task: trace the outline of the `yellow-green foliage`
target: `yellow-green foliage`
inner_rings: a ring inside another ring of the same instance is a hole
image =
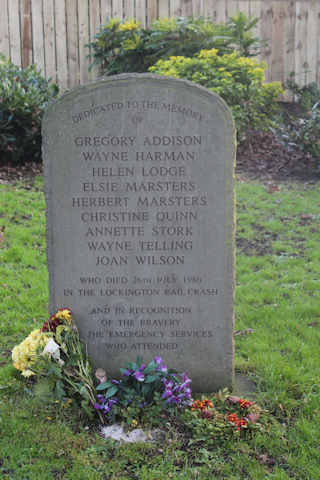
[[[150,72],[177,78],[184,78],[202,85],[220,95],[232,109],[238,131],[240,139],[248,129],[266,129],[272,122],[272,117],[277,111],[277,99],[283,90],[279,82],[264,84],[265,78],[264,73],[266,64],[253,58],[241,57],[236,52],[219,56],[217,48],[209,50],[201,50],[199,54],[191,58],[187,58],[183,56],[172,56],[166,60],[160,60],[153,66],[149,68]]]
[[[171,55],[177,55],[190,56],[194,55],[204,48],[218,48],[220,53],[230,53],[235,49],[240,50],[241,46],[238,40],[239,34],[235,37],[233,24],[229,26],[223,25],[216,25],[201,18],[163,18],[153,22],[149,28],[145,28],[134,20],[122,21],[118,19],[108,19],[89,46],[92,65],[97,65],[103,75],[109,75],[126,72],[145,72],[161,58],[167,58]],[[245,32],[249,39],[250,44],[256,45],[257,39],[249,32]],[[246,19],[244,23],[247,29],[251,29],[251,23]]]

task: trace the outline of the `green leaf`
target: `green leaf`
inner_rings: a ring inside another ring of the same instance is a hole
[[[145,384],[146,385],[143,385],[141,390],[143,395],[146,395],[152,391],[152,388],[149,386]]]
[[[100,391],[109,388],[113,385],[110,381],[106,381],[108,382],[103,382],[99,384],[96,388],[96,390]]]
[[[117,393],[118,389],[119,388],[115,385],[113,386],[107,390],[106,394],[105,395],[105,399],[107,399],[111,397]]]
[[[150,375],[146,377],[145,382],[145,383],[149,384],[148,383],[156,382],[155,381],[159,380],[160,376],[159,374],[154,374],[156,375]]]
[[[56,383],[56,394],[58,399],[61,400],[66,396],[66,393],[64,389],[63,383],[59,380]]]
[[[81,396],[85,397],[86,399],[90,399],[90,397],[87,389],[85,385],[82,385],[81,389],[80,387],[80,392],[79,392]]]
[[[151,361],[144,370],[144,373],[147,374],[153,371],[154,369],[155,371],[156,365],[154,361]]]

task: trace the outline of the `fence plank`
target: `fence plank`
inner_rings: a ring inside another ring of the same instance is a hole
[[[21,27],[21,63],[23,68],[24,68],[31,64],[33,59],[32,58],[32,42],[31,19],[31,0],[20,0]]]
[[[150,26],[154,20],[156,20],[158,17],[158,1],[156,0],[148,0],[147,7],[147,25]]]
[[[68,87],[71,88],[79,84],[80,80],[79,63],[78,38],[78,21],[77,4],[77,0],[67,0],[66,5],[67,31],[67,40],[68,62]]]
[[[100,3],[99,0],[89,0],[89,4],[90,26],[90,33],[89,31],[90,38],[90,42],[93,41],[94,37],[99,30],[100,29],[101,21]],[[99,70],[98,67],[95,67],[90,70],[89,74],[89,78],[92,80],[98,77]],[[87,49],[87,54],[91,53],[91,49]]]
[[[124,0],[124,17],[127,19],[131,19],[135,18],[134,3],[134,1],[132,0]]]
[[[136,18],[139,23],[144,27],[146,26],[146,4],[145,0],[136,0]]]
[[[0,4],[1,8],[0,23],[0,53],[8,57],[10,56],[10,51],[9,30],[9,26],[8,7],[7,0],[1,0]]]
[[[272,3],[266,2],[261,4],[261,41],[266,42],[261,51],[261,56],[260,54],[261,59],[265,61],[270,65],[271,56],[272,40],[272,18],[273,14]],[[271,79],[271,68],[268,68],[266,72],[266,80],[268,83]]]
[[[251,18],[258,18],[260,19],[256,26],[253,28],[252,33],[259,38],[261,38],[261,2],[259,1],[251,0],[250,3],[249,10],[249,14]]]
[[[170,0],[170,16],[173,17],[177,17],[182,16],[181,0]]]
[[[290,2],[287,9],[284,30],[285,41],[284,42],[284,64],[283,62],[284,70],[284,77],[286,80],[290,78],[291,73],[295,71],[295,30],[296,10],[296,6],[295,2]],[[283,99],[290,102],[293,98],[292,92],[286,91],[283,97]]]
[[[101,21],[102,25],[106,23],[106,19],[111,17],[112,15],[112,0],[102,0],[100,1],[101,9]],[[132,0],[131,1],[133,4]]]
[[[159,4],[158,8],[159,12],[159,18],[168,18],[170,15],[170,8],[169,6],[170,0],[159,0]]]
[[[320,32],[318,28],[319,24],[320,14],[320,5],[318,0],[311,0],[308,4],[307,31],[307,35],[305,38],[306,45],[307,63],[307,83],[315,82],[317,78],[317,57],[320,52],[317,52],[317,41],[314,39],[318,39]]]
[[[205,17],[209,19],[213,22],[217,22],[217,19],[216,0],[207,0],[209,1],[205,2]]]
[[[68,71],[67,48],[67,43],[66,20],[66,15],[65,0],[60,0],[55,2],[55,23],[56,27],[55,31],[56,37],[56,48],[57,70],[57,77],[60,85],[62,89],[67,88],[68,84]]]
[[[100,2],[99,0],[89,0],[89,5],[90,27],[90,41],[94,38],[95,34],[99,31],[101,23],[101,19]]]
[[[192,15],[195,17],[203,17],[204,15],[204,1],[206,0],[193,0],[192,5]]]
[[[56,81],[57,77],[56,52],[55,24],[55,15],[54,6],[53,2],[49,2],[45,1],[43,4],[43,11],[44,33],[45,31],[44,39],[45,61],[45,69],[46,77]]]
[[[90,50],[84,46],[89,42],[89,18],[88,3],[82,0],[78,0],[78,20],[79,42],[79,54],[80,76],[80,83],[83,84],[88,82],[89,78],[89,67],[90,63],[88,58],[86,58]]]
[[[9,0],[8,5],[9,34],[10,44],[10,56],[13,63],[21,67],[21,45],[20,41],[21,37],[20,26],[20,19],[19,0]]]
[[[296,1],[296,19],[295,42],[296,49],[295,52],[295,67],[296,75],[300,84],[304,84],[307,83],[308,74],[307,73],[307,63],[306,38],[308,34],[307,25],[307,19],[308,13],[305,1]]]
[[[112,7],[112,17],[116,17],[120,19],[124,18],[123,17],[123,4],[122,0],[113,0]]]
[[[44,45],[44,41],[43,18],[43,7],[42,0],[32,0],[31,6],[32,16],[32,30],[33,52],[33,61],[42,72],[45,75],[45,68]]]
[[[226,19],[226,4],[225,0],[216,0],[216,12],[217,16],[216,19],[217,23],[224,23]]]
[[[237,13],[238,13],[241,7],[239,7],[239,2],[236,0],[226,0],[226,17],[229,18],[233,16]],[[260,1],[256,1],[254,0],[253,3],[254,4],[259,4],[260,6]],[[240,4],[242,3],[241,1]]]
[[[250,0],[238,0],[238,11],[240,11],[246,15],[248,18],[250,15]],[[268,5],[269,1],[267,0],[262,0],[265,1]],[[275,0],[278,1],[280,0]]]
[[[270,59],[271,63],[271,67],[270,80],[273,81],[277,80],[284,81],[284,62],[283,64],[284,56],[284,29],[285,25],[284,20],[285,12],[287,8],[287,2],[277,1],[279,2],[274,2],[273,7],[272,30],[271,55]]]
[[[182,0],[181,9],[181,15],[184,17],[191,17],[193,14],[193,0]]]

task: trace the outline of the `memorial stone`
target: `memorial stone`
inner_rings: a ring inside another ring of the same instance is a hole
[[[180,372],[187,372],[192,379],[192,388],[196,391],[213,391],[233,384],[233,317],[234,255],[233,232],[234,217],[233,174],[235,150],[234,126],[230,110],[217,95],[190,82],[145,74],[125,74],[80,87],[66,94],[48,108],[43,121],[43,149],[47,214],[47,252],[49,275],[51,313],[62,306],[71,308],[93,364],[106,370],[109,376],[119,376],[119,367],[139,356],[147,363],[156,355],[162,357],[166,364]]]

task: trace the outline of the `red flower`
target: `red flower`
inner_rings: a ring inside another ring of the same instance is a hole
[[[42,332],[49,332],[47,331],[53,332],[55,333],[58,326],[62,324],[62,321],[59,319],[54,316],[56,315],[52,315],[49,320],[49,321],[44,323],[41,329]]]
[[[236,413],[231,413],[233,414],[229,414],[228,417],[229,422],[233,423],[237,428],[235,429],[239,432],[242,427],[247,427],[247,421],[245,420],[241,417],[239,418]]]

